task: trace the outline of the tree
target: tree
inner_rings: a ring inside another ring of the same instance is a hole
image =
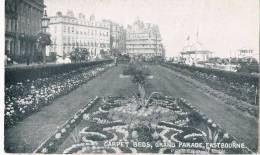
[[[37,48],[40,52],[41,50],[42,56],[42,61],[45,65],[46,61],[46,53],[45,48],[46,46],[51,45],[51,34],[46,32],[40,31],[37,35]]]
[[[81,49],[80,54],[81,61],[87,61],[90,54],[88,50],[86,48],[82,48],[84,49]]]
[[[86,48],[78,48],[78,47],[74,49],[70,54],[70,58],[72,62],[78,62],[87,61],[88,59],[89,54],[90,54]]]
[[[239,65],[237,69],[237,72],[254,73],[254,72],[257,73],[259,72],[259,64],[255,58],[241,58],[239,59],[238,60],[238,65]]]

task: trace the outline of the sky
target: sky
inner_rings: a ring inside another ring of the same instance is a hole
[[[184,46],[188,44],[187,38],[190,37],[190,44],[197,41],[203,44],[204,48],[212,51],[214,56],[225,57],[234,56],[240,48],[249,48],[255,50],[255,56],[258,57],[259,51],[259,0],[75,0],[45,0],[46,7],[48,16],[54,16],[58,10],[67,13],[67,10],[71,10],[75,13],[73,14],[84,13],[87,17],[94,13],[97,20],[110,19],[123,25],[132,24],[137,17],[144,22],[150,22],[159,26],[162,38],[162,42],[166,50],[166,56],[170,57],[179,55]]]

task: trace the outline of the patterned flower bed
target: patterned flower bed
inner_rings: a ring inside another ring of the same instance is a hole
[[[91,112],[82,114],[82,116],[77,119],[82,119],[79,125],[80,131],[77,136],[79,137],[78,140],[70,144],[71,146],[65,149],[63,153],[147,153],[252,153],[251,150],[246,147],[244,143],[240,143],[217,124],[189,103],[182,99],[173,98],[168,96],[162,97],[157,96],[151,101],[147,107],[137,108],[137,100],[134,98],[114,97],[110,97],[100,100],[100,107]],[[39,147],[36,153],[48,153],[43,151],[44,147]],[[59,131],[53,135],[56,135],[61,132]],[[42,146],[47,146],[45,142]]]
[[[33,152],[36,153],[52,153],[56,151],[59,146],[67,137],[73,130],[82,119],[86,115],[93,105],[99,101],[101,99],[97,97],[88,103],[78,111],[68,120],[62,125],[51,135]]]
[[[41,107],[52,103],[53,100],[58,97],[64,95],[73,90],[82,84],[86,82],[95,77],[106,70],[113,65],[109,64],[100,66],[83,68],[66,73],[60,74],[46,78],[42,78],[35,80],[31,81],[27,80],[26,82],[14,84],[5,87],[5,127],[9,127],[14,125],[17,121],[21,120],[34,112],[39,111]]]

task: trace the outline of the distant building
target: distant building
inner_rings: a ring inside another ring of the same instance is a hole
[[[126,44],[125,46],[126,40],[126,31],[123,26],[119,24],[109,20],[104,20],[102,21],[106,22],[110,24],[110,50],[113,51],[120,53],[125,53],[126,49],[125,48]]]
[[[200,62],[204,62],[208,60],[211,56],[212,58],[212,52],[203,48],[201,43],[197,42],[192,45],[189,45],[185,47],[184,48],[181,52],[181,57],[184,62],[183,63],[190,65],[196,65]]]
[[[126,31],[122,26],[121,29],[119,39],[118,48],[121,53],[124,54],[126,53]]]
[[[88,20],[85,15],[81,13],[76,17],[72,11],[68,11],[66,15],[63,15],[62,12],[57,12],[56,16],[50,17],[49,31],[51,35],[53,43],[50,49],[49,47],[49,52],[56,52],[58,56],[62,56],[63,57],[67,55],[75,48],[86,48],[90,54],[91,57],[99,57],[101,51],[109,51],[110,35],[110,25],[106,22],[100,21],[96,21],[94,15],[91,15]]]
[[[253,52],[255,51],[251,49],[239,49],[238,58],[252,58],[254,56]]]
[[[43,15],[44,9],[44,0],[6,0],[5,3],[5,51],[8,56],[13,60],[19,63],[24,62],[29,58],[32,62],[36,57],[37,53],[36,52],[36,37],[37,33],[41,30],[41,19]]]
[[[128,25],[126,32],[126,52],[130,55],[139,56],[143,56],[147,58],[151,58],[157,56],[163,56],[163,50],[161,41],[161,37],[160,33],[159,28],[157,25],[153,25],[149,23],[144,23],[138,19],[139,20],[136,20],[132,26]]]

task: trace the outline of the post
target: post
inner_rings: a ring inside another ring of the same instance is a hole
[[[43,46],[42,49],[43,63],[44,64],[46,64],[46,46]]]
[[[44,9],[44,13],[42,18],[41,19],[42,25],[41,26],[44,34],[45,33],[46,34],[47,33],[47,29],[49,24],[50,18],[47,17],[46,9],[45,11]],[[42,45],[41,50],[42,50],[43,64],[46,64],[46,45]]]
[[[255,105],[257,105],[257,99],[258,91],[258,87],[256,86],[255,101]]]

